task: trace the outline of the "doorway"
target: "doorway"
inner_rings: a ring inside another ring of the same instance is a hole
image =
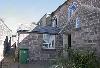
[[[71,34],[68,34],[68,49],[71,48]]]

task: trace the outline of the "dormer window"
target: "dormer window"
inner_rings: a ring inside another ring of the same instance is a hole
[[[77,8],[77,4],[78,3],[74,2],[68,7],[68,18],[70,18]]]

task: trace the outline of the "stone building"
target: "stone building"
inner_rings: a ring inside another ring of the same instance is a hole
[[[93,49],[95,48],[98,52],[99,51],[98,47],[99,49],[99,40],[100,42],[99,38],[100,39],[99,35],[100,35],[99,31],[100,27],[100,13],[99,6],[100,2],[97,0],[86,1],[84,0],[85,1],[80,1],[78,2],[77,0],[76,4],[78,4],[76,8],[75,13],[71,13],[74,14],[70,19],[69,22],[71,26],[70,29],[71,27],[71,32],[72,32],[71,34],[72,38],[71,43],[72,41],[72,47],[76,47],[80,48],[84,49],[82,48],[86,49],[89,48],[87,49],[92,48],[90,49],[94,48]]]
[[[40,28],[40,30],[47,34],[38,34],[37,33],[31,34],[24,39],[20,44],[22,45],[23,44],[27,45],[29,49],[29,59],[34,60],[45,60],[54,59],[58,56],[63,52],[63,48],[67,47],[68,48],[84,49],[93,49],[97,50],[98,56],[100,52],[99,47],[100,49],[99,43],[100,45],[100,36],[99,38],[100,32],[100,11],[99,7],[100,1],[98,0],[67,0],[54,11],[50,14],[49,15],[45,14],[40,20],[38,23],[38,26],[35,28]],[[46,30],[53,28],[59,28],[57,35],[48,34],[44,29],[47,28]],[[42,28],[40,27],[43,26]]]
[[[7,35],[8,37],[8,42],[10,39],[11,36],[12,38],[12,32],[7,26],[1,18],[0,21],[0,61],[3,57],[4,42]]]
[[[100,6],[99,8],[100,4],[100,1],[98,0],[67,0],[63,5],[59,6],[59,7],[55,12],[54,10],[54,15],[52,16],[57,16],[58,18],[58,24],[59,22],[58,27],[60,23],[61,27],[60,25],[61,31],[58,33],[63,34],[63,46],[65,46],[69,48],[69,47],[73,48],[84,49],[88,50],[91,49],[96,50],[96,51],[98,54],[99,56],[100,50],[99,51],[100,45],[100,36],[99,38],[100,34]]]
[[[32,30],[36,32],[32,33],[31,33],[26,37],[19,43],[19,47],[24,46],[25,45],[29,50],[29,59],[30,61],[35,60],[54,60],[57,56],[57,54],[61,52],[62,48],[61,46],[63,42],[62,42],[63,39],[59,36],[54,34],[52,35],[51,33],[57,32],[56,29],[56,28],[53,24],[52,26],[51,20],[51,16],[47,14],[45,14],[40,20],[37,24],[39,25],[37,26]],[[41,33],[41,32],[45,32],[44,31],[50,32],[45,34]],[[39,28],[40,30],[40,33],[37,32],[37,31]],[[61,39],[62,39],[62,40],[58,40]],[[60,42],[62,43],[59,43]]]

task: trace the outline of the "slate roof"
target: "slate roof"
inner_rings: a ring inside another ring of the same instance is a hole
[[[34,28],[31,32],[33,33],[46,34],[50,34],[54,35],[59,33],[60,29],[57,27],[45,26],[38,26]]]
[[[59,33],[60,32],[60,28],[56,27],[46,26],[36,26],[33,30],[29,31],[30,30],[20,30],[16,32],[25,33],[31,33],[44,34],[50,34],[55,35]]]

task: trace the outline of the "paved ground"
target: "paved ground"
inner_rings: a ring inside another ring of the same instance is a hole
[[[49,68],[49,62],[47,61],[37,61],[32,63],[26,64],[19,64],[17,63],[14,65],[18,67],[16,68]]]
[[[2,68],[49,68],[47,67],[42,66],[44,65],[41,66],[37,64],[22,64],[14,63],[16,64],[11,64],[7,66],[2,66]]]
[[[14,61],[13,57],[5,57],[3,61],[2,59],[2,67],[0,68],[49,68],[50,63],[47,61],[36,61],[32,63],[24,64],[19,64],[18,62],[14,62]]]
[[[42,63],[44,62],[40,63],[37,63],[37,62],[34,64],[21,64],[20,63],[19,68],[47,68],[50,67],[46,64],[48,63]]]

